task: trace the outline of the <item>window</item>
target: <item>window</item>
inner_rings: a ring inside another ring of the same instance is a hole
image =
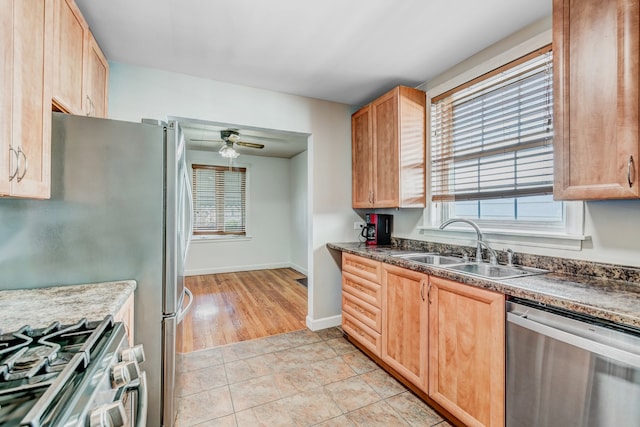
[[[192,164],[192,178],[194,210],[194,235],[246,235],[246,168],[215,166]]]
[[[458,217],[490,222],[499,221],[501,225],[520,223],[530,227],[536,224],[549,228],[564,227],[566,212],[563,202],[553,202],[553,119],[552,54],[550,45],[432,99],[431,112],[431,196],[437,211],[437,221]]]

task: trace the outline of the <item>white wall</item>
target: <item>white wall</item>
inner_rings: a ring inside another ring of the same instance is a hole
[[[309,235],[308,212],[308,173],[307,169],[308,155],[306,151],[290,159],[290,197],[291,205],[290,222],[289,226],[291,233],[290,239],[291,259],[291,264],[293,268],[302,273],[308,274],[308,239]]]
[[[223,240],[201,239],[195,238],[190,248],[186,268],[186,275],[210,274],[226,272],[291,267],[291,243],[292,238],[291,225],[290,159],[255,156],[243,154],[233,161],[234,166],[247,168],[247,221],[248,233],[246,238],[228,238]],[[192,163],[227,166],[228,162],[222,159],[217,152],[189,150],[187,156],[190,172]]]
[[[352,241],[353,237],[352,224],[358,218],[351,208],[350,108],[346,105],[203,79],[180,74],[110,62],[109,118],[138,122],[143,117],[161,119],[173,116],[310,134],[309,140],[307,176],[309,192],[307,197],[309,238],[308,246],[309,306],[307,324],[313,329],[339,324],[341,304],[340,299],[341,286],[339,266],[325,246],[327,242]]]
[[[638,212],[640,212],[640,201],[636,200],[617,201],[585,202],[584,234],[590,238],[582,242],[581,249],[561,249],[520,244],[513,248],[520,252],[640,267],[640,228],[637,224]],[[466,81],[480,70],[492,63],[494,68],[502,64],[510,56],[514,59],[522,55],[522,50],[533,49],[551,41],[551,16],[535,23],[464,61],[441,75],[420,86],[429,93],[430,89],[447,84],[453,87]],[[422,235],[417,227],[424,225],[422,210],[417,209],[388,211],[394,214],[394,236],[420,240],[433,240],[461,244],[459,240],[453,240],[442,237],[435,238]],[[499,244],[491,244],[497,249],[505,249]]]

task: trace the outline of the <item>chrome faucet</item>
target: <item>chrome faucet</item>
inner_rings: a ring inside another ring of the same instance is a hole
[[[477,234],[476,263],[483,263],[482,250],[482,246],[486,247],[490,254],[490,263],[494,265],[497,264],[497,255],[495,251],[483,239],[482,233],[477,224],[470,220],[459,218],[454,218],[448,220],[441,224],[439,228],[443,229],[450,224],[457,222],[465,223],[473,227]]]

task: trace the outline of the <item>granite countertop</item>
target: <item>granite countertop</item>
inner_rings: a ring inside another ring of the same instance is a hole
[[[58,321],[63,324],[70,324],[75,323],[84,318],[91,320],[100,320],[109,315],[115,315],[123,306],[129,297],[135,290],[137,285],[134,280],[121,281],[65,286],[20,290],[0,290],[0,330],[6,332],[14,331],[26,325],[36,328],[46,327],[54,321]]]
[[[328,243],[327,248],[362,256],[387,263],[495,291],[511,296],[525,299],[589,315],[631,327],[640,328],[640,284],[619,280],[613,280],[606,277],[582,276],[556,272],[546,274],[506,279],[486,279],[458,272],[441,267],[422,264],[392,256],[393,254],[407,251],[400,248],[367,246],[360,243]]]

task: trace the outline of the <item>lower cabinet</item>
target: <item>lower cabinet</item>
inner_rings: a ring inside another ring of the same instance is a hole
[[[431,277],[429,285],[429,385],[428,396],[468,426],[505,426],[505,298],[502,294],[436,277]]]
[[[414,391],[430,404],[468,426],[504,427],[505,421],[505,298],[503,294],[349,254],[343,254],[342,295],[342,326],[351,341],[369,354],[374,360],[407,385],[411,384]]]
[[[380,283],[381,279],[381,262],[349,254],[343,253],[342,262],[342,328],[352,339],[356,341],[376,357],[380,357],[381,351],[381,327],[382,321],[381,314],[382,288]]]
[[[381,359],[400,374],[423,391],[427,392],[428,344],[428,310],[427,295],[428,276],[422,273],[390,265],[382,264],[382,287],[383,291],[382,306],[382,354]]]
[[[120,309],[114,316],[114,322],[122,322],[128,335],[129,346],[134,346],[134,297],[133,292],[127,299],[123,306]]]

